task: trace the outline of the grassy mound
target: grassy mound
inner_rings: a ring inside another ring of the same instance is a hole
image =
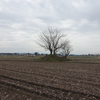
[[[71,60],[64,57],[62,57],[55,55],[47,55],[39,59],[39,61],[71,61]]]

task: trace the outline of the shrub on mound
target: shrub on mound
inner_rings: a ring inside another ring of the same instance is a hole
[[[59,56],[55,55],[47,55],[38,60],[41,61],[71,61],[71,60],[64,57]]]

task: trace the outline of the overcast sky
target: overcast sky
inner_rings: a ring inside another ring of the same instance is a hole
[[[43,53],[46,51],[40,47],[36,44],[36,41],[41,30],[45,30],[47,27],[51,26],[55,28],[61,29],[63,33],[67,34],[67,36],[71,42],[71,46],[72,44],[74,51],[71,53],[76,54],[81,54],[96,53],[100,53],[100,0],[0,0],[0,52],[37,52]]]

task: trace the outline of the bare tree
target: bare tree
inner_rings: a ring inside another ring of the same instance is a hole
[[[63,47],[61,48],[61,52],[64,57],[67,58],[67,55],[68,57],[70,53],[73,49],[71,45],[70,44],[69,40],[63,42]]]
[[[49,50],[50,52],[50,54],[51,56],[53,51],[52,48],[51,35],[52,34],[47,34],[47,32],[45,31],[41,33],[39,37],[39,41],[38,44],[46,50]]]
[[[39,41],[38,44],[46,50],[49,50],[50,51],[50,55],[56,55],[56,53],[62,49],[63,51],[64,49],[65,42],[62,41],[65,39],[66,35],[63,34],[60,30],[51,28],[49,28],[45,31],[42,31],[42,32],[39,37]]]

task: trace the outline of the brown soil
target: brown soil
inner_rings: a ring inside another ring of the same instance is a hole
[[[0,64],[0,100],[100,100],[100,64],[89,64],[77,63],[57,62],[32,62],[20,60],[21,61],[15,60],[6,60],[6,61],[1,59]]]

